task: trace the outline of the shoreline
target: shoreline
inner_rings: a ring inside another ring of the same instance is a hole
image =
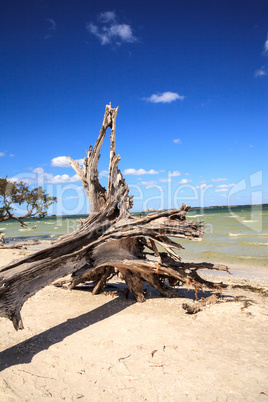
[[[200,274],[209,280],[230,283],[234,281],[236,284],[240,280],[244,281],[244,280],[257,282],[261,282],[263,286],[268,286],[268,272],[267,267],[237,264],[218,261],[206,261],[212,263],[222,264],[228,266],[231,275],[226,272],[213,270],[203,269],[205,270],[200,269],[199,272]],[[0,247],[0,269],[5,266],[16,260],[22,259],[25,255],[29,255],[36,252],[41,250],[53,243],[51,240],[42,240],[39,245],[29,246],[25,248],[19,249],[5,249]],[[194,259],[185,262],[189,262],[200,263],[201,261]],[[20,241],[12,243],[7,244],[15,244],[20,243]],[[27,243],[27,240],[22,243]]]

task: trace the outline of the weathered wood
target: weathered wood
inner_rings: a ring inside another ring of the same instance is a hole
[[[94,147],[90,146],[82,168],[77,162],[69,158],[70,163],[80,178],[90,202],[90,216],[81,223],[81,227],[73,233],[62,236],[51,246],[0,269],[0,316],[9,318],[16,329],[23,329],[20,311],[25,301],[40,289],[56,281],[56,285],[71,288],[82,282],[91,281],[94,285],[93,293],[96,294],[103,290],[107,281],[119,270],[124,279],[128,289],[140,303],[146,299],[143,287],[144,280],[154,287],[164,296],[173,296],[172,288],[178,284],[195,287],[196,293],[204,287],[220,290],[222,285],[206,281],[197,274],[198,269],[214,269],[228,272],[227,266],[204,263],[184,263],[176,252],[183,247],[168,237],[200,240],[203,235],[203,224],[186,220],[186,214],[190,208],[183,203],[181,208],[151,214],[136,219],[129,211],[133,205],[133,197],[129,195],[129,189],[118,167],[120,156],[115,153],[115,125],[118,108],[114,109],[108,104],[105,111],[102,127]],[[109,178],[107,190],[100,184],[98,177],[98,163],[102,144],[108,127],[111,127],[110,144]],[[158,252],[157,245],[161,246],[166,252]],[[153,253],[155,259],[146,258]]]
[[[0,240],[4,246],[6,244],[4,236],[2,232],[0,230]]]
[[[28,242],[24,243],[19,243],[11,244],[5,245],[7,244],[0,245],[0,249],[20,249],[25,248],[25,250],[28,246],[39,245],[42,243],[40,242],[30,242],[26,243]]]

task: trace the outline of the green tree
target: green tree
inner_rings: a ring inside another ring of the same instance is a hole
[[[22,227],[28,227],[24,222],[25,219],[30,218],[40,219],[45,217],[47,215],[47,211],[50,205],[57,201],[56,197],[49,196],[41,186],[31,189],[23,182],[14,183],[6,178],[0,178],[0,222],[11,220],[15,220],[19,222]],[[16,216],[16,205],[25,207],[26,214],[20,216]],[[1,239],[4,244],[3,234],[2,236],[0,232]]]

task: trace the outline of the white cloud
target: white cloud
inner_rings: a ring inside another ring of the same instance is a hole
[[[217,182],[226,181],[229,179],[225,178],[215,178],[217,179],[212,178],[211,181],[213,182]]]
[[[80,180],[77,174],[76,174],[72,176],[66,175],[68,174],[65,174],[61,175],[57,175],[51,178],[49,182],[54,184],[63,183],[69,183],[76,182]]]
[[[103,23],[114,22],[116,21],[116,15],[114,11],[105,11],[107,12],[103,12],[99,14],[98,20]]]
[[[46,33],[45,39],[49,39],[53,37],[53,35],[56,30],[57,25],[55,21],[56,20],[54,20],[50,18],[46,19],[46,20],[48,24],[47,31],[47,35]]]
[[[51,160],[51,164],[52,166],[65,167],[70,167],[70,163],[67,158],[66,156],[60,156],[56,157]]]
[[[225,192],[229,190],[226,188],[219,188],[221,189],[216,189],[215,192]]]
[[[212,187],[212,185],[208,185],[204,183],[199,186],[196,186],[197,189],[204,189],[208,187]]]
[[[141,175],[150,174],[154,175],[159,173],[153,169],[152,169],[148,171],[147,171],[143,169],[139,169],[127,168],[129,169],[125,169],[123,173],[125,175]]]
[[[14,176],[15,177],[12,177],[8,179],[10,182],[17,183],[21,181],[20,179]]]
[[[5,155],[5,153],[1,152],[0,153],[0,157],[6,156]]]
[[[108,177],[109,173],[109,171],[108,170],[104,170],[100,172],[99,175],[100,178],[104,177]]]
[[[158,94],[154,94],[147,98],[144,98],[146,101],[154,103],[170,103],[179,99],[180,100],[184,100],[185,97],[178,94],[178,93],[168,91],[163,93]]]
[[[114,11],[105,11],[107,12],[100,13],[98,17],[98,24],[94,23],[89,23],[85,26],[88,32],[96,36],[100,41],[102,45],[111,44],[121,45],[123,43],[132,43],[137,40],[133,34],[132,29],[130,25],[118,22],[118,19]]]
[[[189,183],[190,180],[183,178],[185,179],[183,179],[178,183],[182,184],[186,184]]]
[[[77,199],[80,197],[77,195],[75,196],[68,196],[62,199],[65,200]]]
[[[77,174],[75,174],[71,176],[67,174],[59,175],[54,175],[50,173],[46,173],[43,168],[37,167],[39,168],[32,169],[32,171],[28,176],[22,177],[21,175],[18,177],[15,176],[9,179],[10,180],[14,182],[18,182],[21,181],[25,183],[30,185],[36,183],[40,184],[45,183],[59,184],[60,183],[72,183],[76,182],[80,180]]]
[[[141,185],[148,186],[152,186],[157,184],[157,181],[143,181],[142,180]]]
[[[230,184],[226,185],[228,184],[224,184],[222,185],[218,185],[217,188],[228,188],[233,187],[236,185],[234,184]]]
[[[267,38],[264,45],[264,51],[265,53],[268,52],[268,35],[267,33]]]
[[[159,179],[159,182],[172,182],[172,180],[169,176],[169,178],[161,179]]]
[[[70,163],[67,157],[68,156],[60,156],[53,158],[51,161],[51,166],[64,167],[71,167]],[[83,165],[84,160],[82,157],[81,159],[77,159],[76,162],[77,162],[81,165]]]
[[[260,77],[267,76],[268,74],[268,69],[263,66],[260,69],[256,70],[255,75],[255,77]]]
[[[173,142],[176,144],[181,144],[181,139],[179,138],[175,139],[173,139]]]
[[[37,168],[36,168],[32,170],[34,172],[32,173],[43,174],[44,173],[44,169],[40,167],[39,167]]]
[[[268,75],[268,68],[264,66],[263,65],[260,69],[256,70],[254,76],[257,77],[263,77]],[[265,56],[268,55],[268,35],[267,33],[267,38],[264,44],[263,51],[263,53],[261,53]]]
[[[178,171],[172,171],[174,172],[169,172],[168,175],[170,177],[174,177],[179,176],[182,174]]]

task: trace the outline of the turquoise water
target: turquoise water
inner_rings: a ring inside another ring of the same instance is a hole
[[[194,209],[190,210],[187,216],[187,220],[203,221],[205,226],[205,233],[201,242],[195,242],[182,239],[176,240],[186,249],[179,251],[183,261],[205,261],[219,263],[267,267],[268,273],[268,205],[257,206],[240,206],[228,208],[229,207],[217,207],[201,209]],[[48,217],[39,221],[33,220],[26,222],[30,228],[36,226],[34,229],[23,229],[17,222],[9,221],[5,223],[0,223],[0,229],[5,236],[7,242],[11,242],[25,240],[46,240],[51,241],[56,240],[58,236],[74,231],[81,225],[75,220],[80,218],[86,218],[87,216],[66,216],[62,217]]]
[[[202,210],[190,210],[188,216],[187,220],[198,220],[204,222],[205,232],[202,242],[191,242],[183,240],[178,242],[186,249],[181,251],[182,260],[193,260],[213,262],[251,266],[258,266],[267,267],[268,273],[268,205],[257,206],[239,206],[235,207],[210,208]]]

